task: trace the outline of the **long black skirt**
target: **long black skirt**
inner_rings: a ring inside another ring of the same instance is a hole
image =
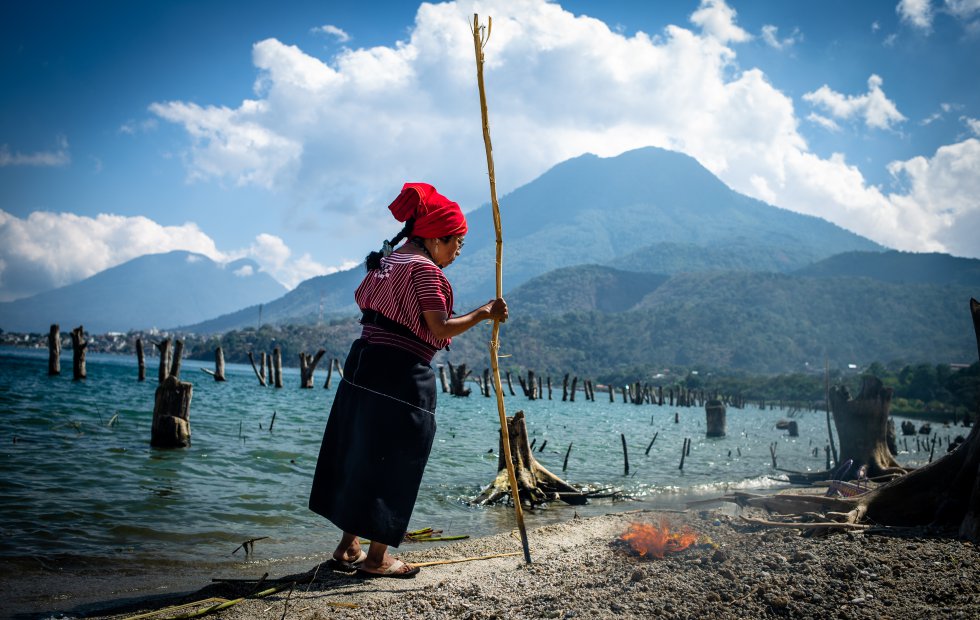
[[[310,494],[309,507],[344,531],[395,547],[403,540],[415,503],[436,430],[435,412],[436,402],[435,377],[431,367],[409,352],[393,347],[368,343],[359,338],[353,344],[344,366],[344,376],[338,387],[324,433]]]

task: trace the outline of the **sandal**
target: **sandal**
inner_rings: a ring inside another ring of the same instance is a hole
[[[382,572],[373,572],[363,568],[356,569],[356,576],[363,578],[392,578],[403,579],[414,578],[420,571],[419,567],[413,567],[407,571],[401,571],[402,567],[406,566],[405,562],[396,559],[389,567]]]

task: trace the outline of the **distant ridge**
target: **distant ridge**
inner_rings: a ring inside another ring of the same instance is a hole
[[[885,282],[900,283],[919,283],[952,284],[974,287],[980,289],[980,260],[957,257],[939,253],[912,253],[891,250],[886,252],[848,252],[839,254],[800,269],[796,273],[800,275],[820,277],[845,276],[862,276]]]
[[[30,297],[0,304],[0,329],[17,332],[46,332],[52,323],[60,324],[63,332],[82,324],[88,332],[99,333],[136,329],[165,328],[195,322],[242,307],[274,299],[288,290],[269,275],[259,270],[258,264],[246,258],[222,266],[203,255],[184,251],[174,251],[168,253],[145,255],[99,273],[79,282]]]
[[[560,268],[586,264],[600,264],[627,271],[695,271],[731,269],[740,261],[745,269],[789,271],[844,251],[883,251],[880,245],[821,219],[784,210],[734,192],[690,156],[649,146],[606,159],[587,154],[564,162],[500,199],[504,232],[504,293],[535,277]],[[273,324],[312,323],[320,319],[354,315],[353,292],[364,273],[361,267],[308,280],[286,295],[263,306],[262,321]],[[445,272],[454,286],[459,312],[494,296],[495,238],[488,204],[467,213],[469,231],[463,255]],[[185,327],[190,331],[210,333],[255,326],[259,308],[251,308]],[[670,260],[672,251],[675,255],[669,269],[652,268],[646,262]],[[388,216],[379,205],[378,218]],[[750,251],[757,256],[741,260]],[[691,259],[678,262],[681,253]]]

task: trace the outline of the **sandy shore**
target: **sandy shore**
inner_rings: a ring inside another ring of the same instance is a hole
[[[307,574],[273,575],[257,589],[283,588],[277,592],[247,599],[210,616],[228,619],[417,618],[595,618],[609,617],[722,618],[772,617],[819,618],[980,618],[980,555],[975,545],[948,537],[927,536],[925,532],[841,533],[806,538],[798,530],[769,528],[746,524],[730,509],[711,508],[672,513],[644,511],[611,514],[542,527],[528,532],[533,563],[525,564],[516,532],[434,547],[405,543],[396,555],[412,562],[429,562],[510,553],[519,555],[424,567],[414,579],[360,579],[313,566]],[[698,536],[698,542],[686,550],[661,559],[639,556],[620,539],[632,523],[659,523],[665,519],[674,528],[690,527]],[[106,601],[102,611],[85,617],[122,618],[213,597],[233,599],[256,592],[256,583],[214,583],[182,595],[156,598],[110,608],[121,601]],[[43,617],[80,617],[50,613]]]

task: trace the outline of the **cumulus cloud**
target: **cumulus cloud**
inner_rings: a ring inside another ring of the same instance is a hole
[[[706,35],[712,37],[721,43],[738,43],[751,40],[752,36],[735,23],[737,12],[722,0],[702,0],[699,7],[691,16],[690,21],[700,27]]]
[[[929,229],[924,232],[924,236],[935,241],[938,248],[961,256],[977,256],[977,232],[980,228],[980,202],[976,199],[980,194],[980,140],[971,138],[961,142],[939,148],[931,158],[919,156],[906,161],[897,161],[889,164],[888,169],[897,179],[907,185],[906,193],[889,195],[890,202],[905,213],[919,214],[918,221]]]
[[[980,119],[979,119],[964,116],[960,119],[976,137],[980,137]]]
[[[262,269],[290,288],[307,278],[354,266],[348,265],[332,268],[318,264],[307,255],[294,259],[290,250],[280,238],[269,235],[259,235],[250,247],[226,251],[219,250],[214,241],[192,222],[177,226],[164,226],[148,218],[105,214],[89,217],[74,214],[37,211],[22,219],[0,209],[0,301],[7,301],[31,295],[78,281],[142,255],[180,250],[194,252],[222,264],[244,257],[253,258]],[[186,259],[192,263],[202,259],[192,255]],[[236,275],[250,275],[240,270]]]
[[[925,33],[930,33],[937,13],[944,13],[963,23],[964,27],[969,31],[975,32],[980,25],[980,0],[946,0],[935,5],[929,0],[900,0],[895,10],[899,14],[901,21]]]
[[[32,152],[34,153],[11,152],[9,145],[5,144],[0,145],[0,167],[15,166],[58,167],[68,165],[71,160],[67,138],[58,136],[56,150]]]
[[[900,0],[896,7],[896,11],[899,15],[902,21],[916,28],[927,30],[931,28],[934,15],[930,0]]]
[[[336,26],[329,24],[327,24],[313,29],[314,32],[326,34],[335,38],[341,43],[348,43],[351,39],[348,33]]]
[[[948,242],[927,220],[937,215],[920,200],[903,201],[868,184],[858,167],[839,154],[822,158],[809,151],[792,98],[776,88],[759,69],[739,67],[733,45],[751,37],[735,23],[736,13],[722,0],[704,0],[690,17],[695,29],[672,25],[657,33],[626,35],[587,15],[576,16],[555,3],[538,0],[460,0],[454,3],[421,4],[408,37],[389,46],[341,50],[321,59],[289,43],[270,38],[254,43],[251,57],[257,69],[254,96],[234,108],[178,101],[154,104],[150,109],[160,118],[184,127],[191,139],[185,157],[189,178],[274,188],[306,221],[330,219],[333,234],[361,235],[376,242],[379,213],[405,180],[429,180],[468,209],[488,201],[486,172],[469,27],[474,12],[494,16],[493,36],[487,49],[486,75],[498,192],[502,195],[530,181],[558,162],[588,152],[610,157],[629,149],[652,145],[689,153],[736,190],[792,210],[818,215],[889,246],[905,249],[940,249]],[[834,130],[845,120],[889,130],[906,119],[883,91],[881,78],[872,74],[866,94],[844,95],[826,85],[804,97],[816,110],[804,119]],[[293,275],[325,269],[307,256],[292,257],[271,237],[255,241],[254,252],[265,255],[263,268],[290,285],[277,265],[292,265]],[[930,158],[935,171],[952,160]]]
[[[888,99],[882,89],[883,79],[873,73],[868,80],[868,92],[862,95],[852,96],[838,93],[825,84],[815,91],[804,94],[803,99],[815,106],[821,107],[838,119],[847,120],[857,118],[863,120],[868,127],[880,129],[889,129],[907,119],[899,112],[895,103]]]
[[[803,40],[803,36],[799,29],[795,28],[790,36],[780,39],[778,35],[778,27],[773,25],[764,25],[762,28],[762,37],[764,42],[768,45],[778,50],[783,50],[789,48]]]

